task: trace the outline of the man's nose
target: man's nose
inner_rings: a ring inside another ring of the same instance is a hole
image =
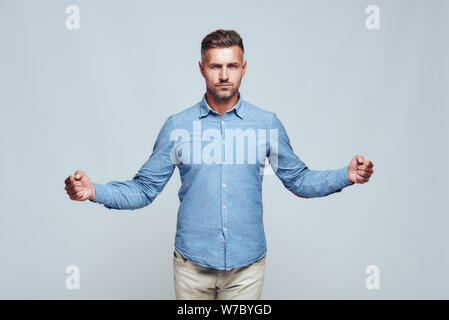
[[[220,81],[226,81],[230,78],[229,77],[228,71],[226,67],[223,67],[220,71],[219,77]]]

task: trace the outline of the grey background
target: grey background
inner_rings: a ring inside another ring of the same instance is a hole
[[[443,196],[448,193],[448,35],[449,1],[229,1],[225,3],[206,1],[0,1],[0,201],[0,298],[47,299],[174,299],[172,260],[180,181],[177,169],[161,195],[150,206],[134,211],[110,211],[98,204],[70,201],[64,190],[64,179],[78,169],[84,170],[95,183],[131,179],[150,154],[157,134],[167,116],[199,102],[206,87],[197,67],[201,38],[217,28],[236,29],[244,39],[248,69],[241,86],[242,96],[249,102],[277,113],[287,130],[294,150],[311,169],[336,169],[346,165],[358,152],[374,162],[375,173],[368,184],[352,186],[325,198],[303,200],[292,195],[275,176],[264,177],[264,220],[268,245],[267,266],[262,299],[449,299],[448,205]],[[65,28],[65,7],[71,3],[80,6],[81,30],[72,31]],[[67,290],[65,268],[73,263],[81,268],[81,290]],[[365,29],[366,7],[373,4],[380,7],[380,30]],[[380,290],[367,290],[365,268],[372,264],[380,268]]]

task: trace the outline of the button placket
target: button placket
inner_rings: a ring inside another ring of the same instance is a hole
[[[221,208],[222,216],[222,228],[224,239],[224,254],[225,268],[227,264],[226,259],[226,251],[227,243],[226,245],[227,217],[226,194],[226,190],[224,186],[226,186],[226,166],[224,165],[226,148],[225,141],[225,123],[224,118],[221,122],[221,128],[222,150],[221,173],[221,183],[222,185],[221,192],[222,210]]]

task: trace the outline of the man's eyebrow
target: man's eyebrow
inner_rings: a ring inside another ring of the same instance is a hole
[[[217,65],[215,66],[220,66],[224,65],[222,63],[218,63],[210,62],[209,65],[215,65],[213,66]],[[239,65],[242,63],[236,62],[231,62],[227,63],[227,65],[236,64],[234,65]]]

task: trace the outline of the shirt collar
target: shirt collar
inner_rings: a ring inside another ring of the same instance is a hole
[[[201,118],[205,116],[210,112],[214,113],[219,114],[219,113],[213,110],[208,104],[206,100],[206,94],[204,94],[200,104],[200,118]],[[239,99],[235,106],[227,112],[233,110],[239,118],[243,119],[243,100],[241,95],[239,91]]]

